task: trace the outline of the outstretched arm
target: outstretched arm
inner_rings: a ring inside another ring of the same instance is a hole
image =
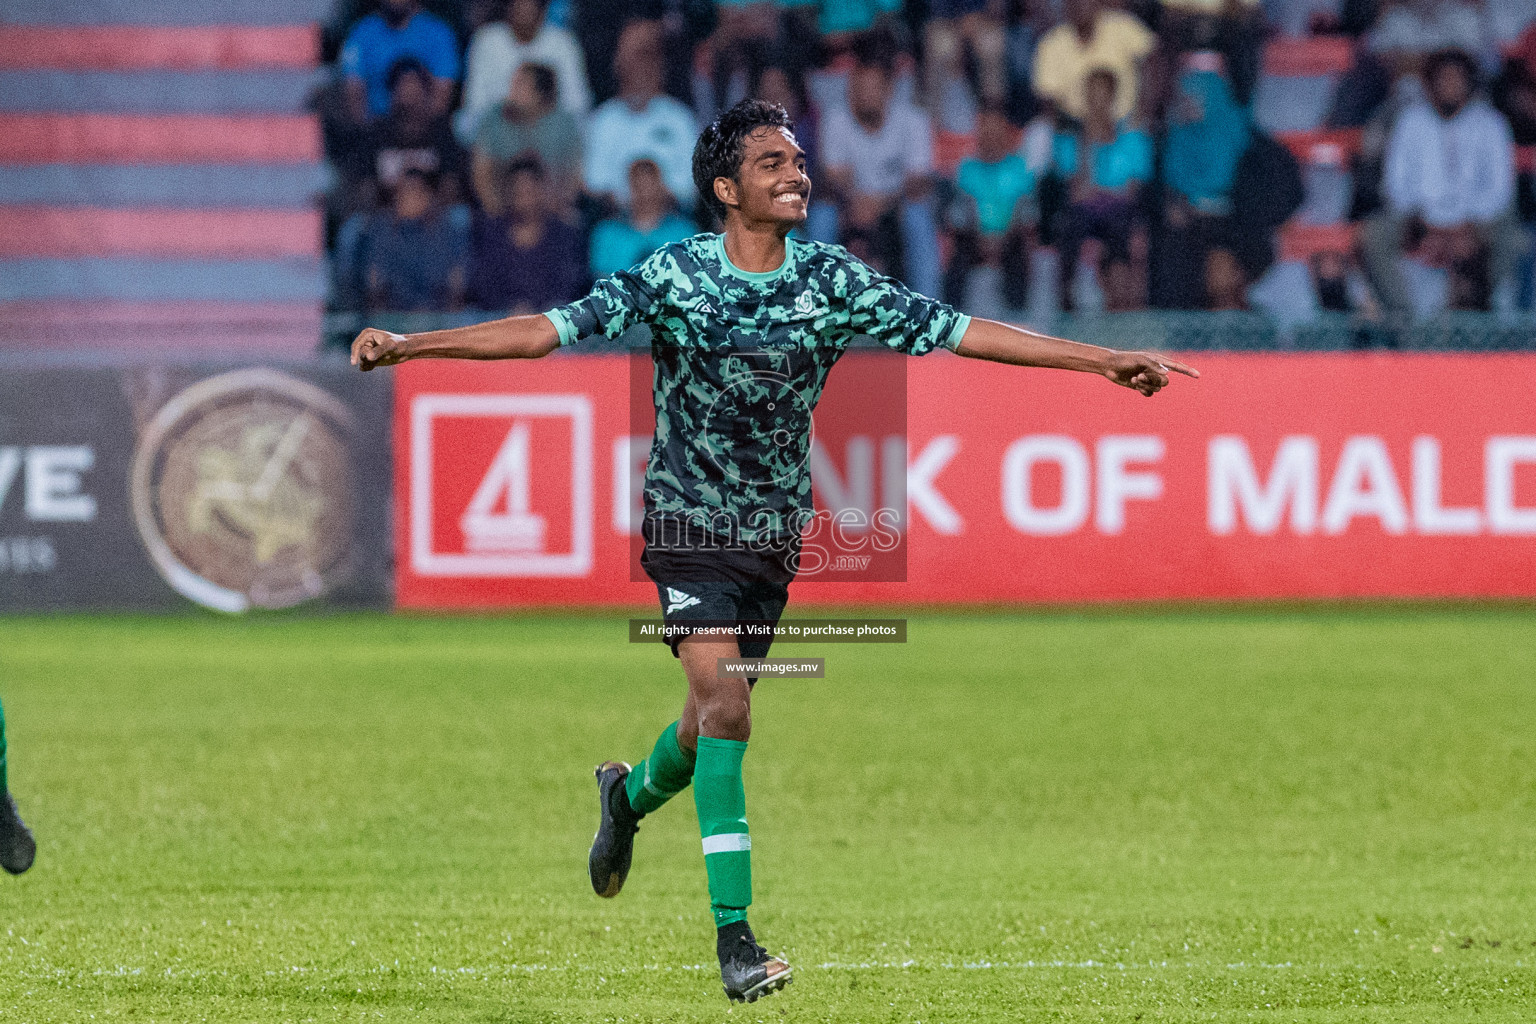
[[[559,346],[558,332],[549,318],[541,314],[511,317],[463,327],[405,335],[373,328],[365,328],[354,341],[351,348],[351,363],[364,371],[417,358],[502,359],[543,357]]]
[[[1164,356],[1150,352],[1124,352],[1047,336],[993,321],[976,318],[969,324],[956,350],[959,355],[1015,365],[1075,370],[1099,374],[1118,384],[1151,396],[1168,384],[1170,371],[1198,378],[1199,371]]]

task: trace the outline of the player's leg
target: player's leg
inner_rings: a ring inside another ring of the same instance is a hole
[[[681,745],[695,747],[694,794],[708,872],[711,903],[717,927],[745,919],[751,900],[750,848],[741,766],[750,736],[750,691],[744,676],[722,677],[718,671],[719,660],[740,657],[735,638],[715,639],[696,634],[681,642],[678,653],[689,683],[689,698],[678,730]]]
[[[680,721],[674,721],[663,730],[653,747],[650,755],[630,772],[626,780],[626,796],[632,809],[642,815],[654,812],[689,785],[695,770],[693,750],[682,750],[677,737]]]
[[[20,817],[15,803],[8,790],[8,781],[3,706],[0,706],[0,866],[12,874],[19,874],[30,868],[35,856],[35,842],[31,833]]]
[[[589,873],[595,892],[610,899],[622,889],[632,860],[633,837],[638,830],[640,818],[659,808],[689,784],[694,772],[694,751],[683,750],[678,741],[678,721],[663,729],[648,757],[633,769],[623,761],[607,761],[597,767],[601,814],[599,827],[589,854]]]
[[[589,852],[589,876],[596,894],[608,898],[616,896],[624,885],[631,864],[634,837],[645,814],[655,811],[688,785],[694,772],[694,744],[678,745],[678,721],[665,728],[653,746],[650,756],[633,769],[623,761],[606,761],[596,768],[600,802],[600,823]],[[716,581],[701,583],[657,583],[665,625],[670,629],[712,620],[733,621],[738,597],[735,585]],[[668,563],[652,555],[654,574],[671,581]],[[673,655],[678,656],[678,639],[670,639]]]
[[[720,660],[740,657],[737,640],[694,635],[681,642],[678,652],[689,681],[689,699],[679,726],[679,744],[695,746],[696,756],[693,783],[713,915],[717,929],[717,949],[725,992],[734,1001],[753,1001],[782,987],[792,979],[790,966],[758,945],[746,919],[751,900],[750,836],[747,825],[742,763],[751,729],[750,687],[745,677],[719,673]]]

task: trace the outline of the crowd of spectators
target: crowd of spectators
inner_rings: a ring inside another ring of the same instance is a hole
[[[1280,34],[1345,36],[1355,57],[1338,82],[1320,129],[1362,129],[1348,204],[1358,245],[1314,255],[1308,269],[1317,307],[1380,316],[1406,314],[1414,304],[1402,256],[1447,273],[1454,308],[1512,308],[1529,273],[1531,195],[1518,193],[1515,146],[1536,143],[1536,5],[1527,0],[799,0],[376,0],[359,7],[345,0],[332,25],[335,80],[317,99],[336,182],[327,206],[334,308],[376,311],[537,311],[579,296],[594,278],[635,264],[658,246],[716,226],[694,193],[690,156],[700,125],[748,94],[783,104],[795,120],[815,184],[807,236],[842,243],[877,268],[976,312],[1020,316],[1027,309],[1242,309],[1277,257],[1277,231],[1307,199],[1297,158],[1258,125],[1252,107],[1266,42]]]

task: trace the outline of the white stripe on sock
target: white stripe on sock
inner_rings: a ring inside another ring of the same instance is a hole
[[[678,791],[663,791],[653,784],[650,772],[649,764],[647,763],[643,781],[643,788],[657,797],[666,800],[676,796]]]
[[[729,852],[741,852],[750,851],[751,847],[750,835],[746,832],[722,834],[703,837],[702,842],[704,855]]]
[[[666,798],[673,794],[664,794],[652,784],[649,762],[647,762],[643,779],[643,788],[658,797]]]

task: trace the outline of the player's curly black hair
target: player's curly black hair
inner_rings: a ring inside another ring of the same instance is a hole
[[[714,192],[714,181],[718,176],[738,180],[747,138],[762,128],[781,128],[793,131],[793,124],[787,111],[780,105],[756,99],[747,99],[741,101],[713,121],[700,135],[692,155],[692,172],[695,185],[702,199],[712,213],[723,221],[727,211]]]

